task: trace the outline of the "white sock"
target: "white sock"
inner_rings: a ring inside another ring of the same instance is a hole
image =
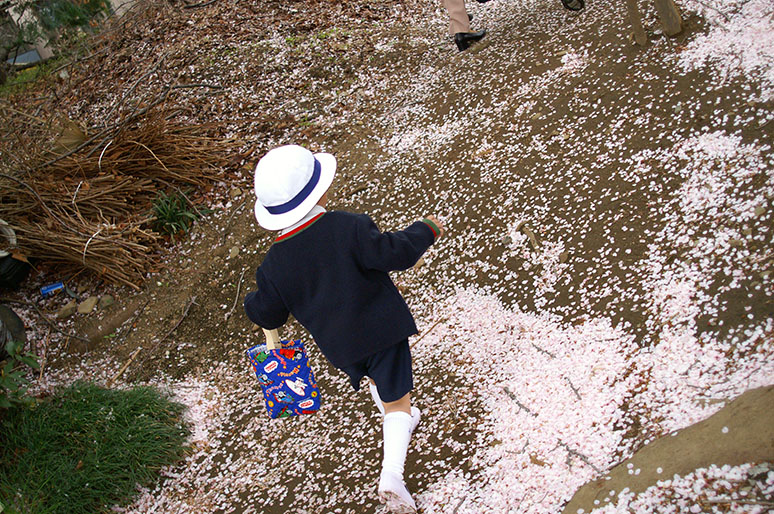
[[[369,381],[369,387],[371,395],[378,409],[383,416],[385,414],[384,407],[375,384]]]
[[[383,424],[384,447],[383,472],[388,471],[398,475],[402,480],[404,469],[405,461],[411,436],[411,431],[412,419],[410,414],[401,411],[386,413]]]

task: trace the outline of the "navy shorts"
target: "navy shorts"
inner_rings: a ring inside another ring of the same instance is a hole
[[[379,395],[383,402],[391,402],[399,400],[413,389],[413,379],[410,349],[407,339],[372,355],[363,360],[341,368],[350,378],[352,386],[357,392],[360,388],[360,383],[363,377],[368,377],[375,382]]]

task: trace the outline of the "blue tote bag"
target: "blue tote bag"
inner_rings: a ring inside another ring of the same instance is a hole
[[[313,413],[320,409],[321,402],[320,391],[308,362],[303,343],[299,340],[289,341],[280,341],[277,330],[264,330],[268,342],[248,348],[247,354],[263,392],[266,408],[272,419]]]

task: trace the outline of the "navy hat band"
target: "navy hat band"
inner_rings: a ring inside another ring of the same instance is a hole
[[[314,168],[312,176],[307,184],[300,192],[287,202],[276,206],[264,206],[269,213],[275,215],[283,214],[292,210],[299,206],[311,193],[318,183],[321,175],[321,166],[318,160],[314,157]]]

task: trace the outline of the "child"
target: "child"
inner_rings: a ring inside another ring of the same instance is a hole
[[[289,145],[272,149],[257,164],[255,172],[255,216],[261,227],[280,232],[256,273],[257,291],[247,294],[243,305],[250,320],[266,329],[276,329],[286,322],[290,312],[309,331],[322,352],[334,366],[347,373],[356,392],[363,377],[368,377],[371,395],[383,416],[384,458],[378,489],[379,498],[395,513],[416,513],[416,506],[403,481],[404,464],[411,435],[421,416],[419,409],[411,406],[410,398],[413,382],[408,337],[418,332],[407,305],[390,278],[388,271],[410,269],[443,232],[443,226],[432,217],[414,223],[401,232],[381,233],[369,216],[338,211],[326,212],[327,193],[336,171],[336,157],[325,153],[313,154],[300,146]]]

